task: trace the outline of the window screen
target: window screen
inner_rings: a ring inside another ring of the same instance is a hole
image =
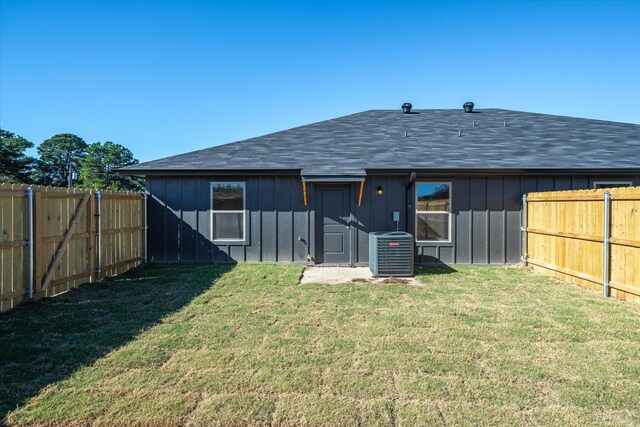
[[[632,183],[627,181],[605,181],[607,182],[602,181],[600,182],[596,181],[595,183],[594,181],[594,189],[605,188],[625,187],[629,187],[633,184]]]
[[[244,240],[245,226],[245,210],[244,212],[245,187],[245,183],[221,183],[211,183],[212,214],[211,223],[211,230],[212,240]]]
[[[418,183],[416,186],[416,234],[417,241],[450,241],[450,223],[451,187],[450,183]]]

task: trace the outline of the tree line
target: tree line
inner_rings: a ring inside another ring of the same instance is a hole
[[[21,183],[65,187],[71,184],[75,187],[114,190],[141,190],[141,181],[128,178],[113,172],[118,168],[138,163],[129,149],[111,141],[88,144],[79,136],[72,134],[57,134],[42,142],[37,148],[38,157],[27,156],[26,150],[34,146],[33,142],[11,132],[0,129],[0,182]]]

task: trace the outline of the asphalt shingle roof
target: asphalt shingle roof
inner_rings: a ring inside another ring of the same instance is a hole
[[[635,169],[640,170],[640,125],[497,109],[485,109],[466,114],[461,110],[415,110],[410,114],[404,114],[399,110],[372,110],[294,128],[262,136],[139,164],[121,169],[122,173],[140,174],[165,172],[172,173],[183,171],[220,171],[300,170],[303,175],[363,175],[366,171],[395,169],[410,170],[490,169]]]

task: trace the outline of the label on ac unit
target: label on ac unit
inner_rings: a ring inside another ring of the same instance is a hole
[[[392,246],[400,246],[400,242],[389,242],[389,244],[387,245]]]

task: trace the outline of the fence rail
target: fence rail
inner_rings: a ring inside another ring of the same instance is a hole
[[[18,184],[0,184],[0,263],[2,270],[0,277],[0,311],[5,311],[30,298],[39,298],[55,295],[68,290],[82,283],[98,281],[105,277],[122,273],[144,262],[146,258],[146,196],[140,193],[86,190],[33,186]]]
[[[622,300],[640,301],[640,187],[622,187],[618,188],[530,193],[523,197],[523,263],[541,272],[575,284],[602,292],[604,296],[612,296]]]

